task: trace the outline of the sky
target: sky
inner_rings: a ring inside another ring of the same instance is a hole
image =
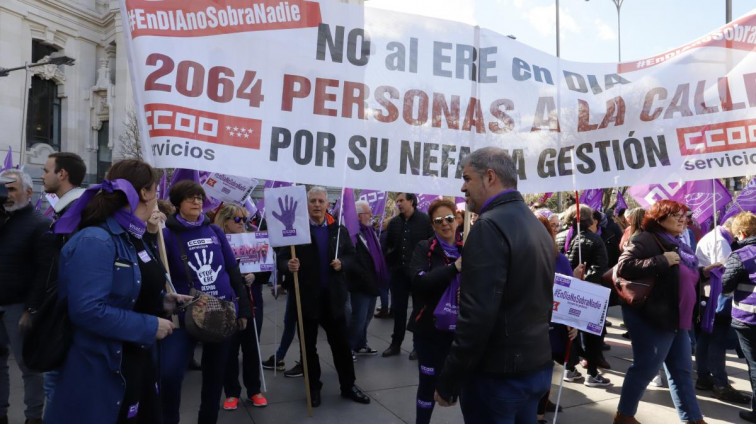
[[[632,61],[652,56],[685,44],[725,24],[725,0],[625,0],[622,4],[620,11],[622,61]],[[366,6],[375,7],[457,21],[490,29],[505,35],[514,35],[518,41],[551,54],[556,54],[555,0],[367,0]],[[617,9],[613,0],[560,0],[560,43],[561,57],[568,60],[582,62],[618,62],[618,52]],[[732,16],[734,20],[756,8],[756,0],[732,0]]]

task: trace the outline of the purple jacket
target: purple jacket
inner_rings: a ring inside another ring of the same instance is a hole
[[[756,237],[750,237],[740,242],[740,248],[732,252],[727,260],[725,272],[722,278],[723,293],[733,293],[732,316],[733,320],[732,325],[736,327],[746,325],[752,326],[756,325],[756,293],[752,290],[756,283]]]
[[[187,279],[187,274],[192,278],[191,287],[204,293],[230,301],[238,300],[238,317],[252,318],[251,305],[233,251],[230,246],[225,235],[219,227],[209,223],[209,219],[205,218],[203,225],[196,227],[186,227],[172,215],[166,222],[166,227],[163,231],[172,282],[178,293],[189,294],[190,288],[190,283]],[[183,248],[187,258],[186,267],[181,257],[182,253],[178,243],[183,243]]]

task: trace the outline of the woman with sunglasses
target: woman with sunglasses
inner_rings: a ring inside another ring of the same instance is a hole
[[[453,296],[458,296],[458,291],[462,261],[461,257],[462,241],[460,234],[456,232],[458,225],[455,219],[455,203],[445,199],[437,199],[432,202],[428,210],[435,235],[429,239],[419,242],[413,253],[410,269],[412,273],[413,319],[407,328],[414,333],[414,347],[418,357],[419,380],[416,403],[416,424],[429,423],[435,403],[434,398],[436,376],[441,369],[448,354],[454,335],[453,325],[445,324],[445,317],[437,318],[437,307],[447,289],[452,286]]]
[[[242,379],[247,391],[247,400],[255,407],[267,407],[267,400],[260,390],[261,386],[260,377],[260,361],[258,351],[258,339],[262,325],[263,309],[262,286],[270,277],[270,272],[242,274],[249,295],[252,300],[253,316],[259,318],[255,321],[256,327],[249,325],[243,330],[236,333],[232,338],[232,345],[223,385],[226,398],[223,404],[223,410],[236,410],[241,393],[241,387],[238,379],[239,373],[238,358],[240,347],[242,351]],[[238,234],[246,232],[246,226],[249,221],[248,212],[244,207],[230,203],[224,203],[217,213],[213,222],[227,234]]]
[[[699,279],[708,276],[711,269],[719,264],[700,269],[694,251],[678,238],[684,229],[686,205],[670,200],[661,200],[650,207],[645,213],[642,224],[643,231],[634,237],[621,255],[617,267],[617,274],[631,281],[648,276],[654,276],[654,286],[645,303],[637,308],[622,303],[623,319],[632,336],[633,363],[627,371],[613,424],[639,424],[634,416],[647,386],[656,375],[659,368],[663,363],[668,379],[671,396],[681,422],[697,424],[705,423],[697,401],[692,378],[692,362],[688,331],[691,327],[694,308],[698,304],[697,293]]]
[[[250,301],[233,252],[223,231],[203,214],[203,204],[206,196],[201,184],[184,179],[174,184],[169,193],[169,199],[178,211],[167,219],[164,231],[165,242],[170,271],[174,286],[179,293],[188,294],[192,288],[205,294],[237,303],[237,322],[239,330],[244,330],[252,316]],[[183,328],[179,328],[163,341],[160,367],[161,377],[161,399],[165,424],[177,424],[180,418],[181,386],[188,366],[192,358],[197,341]],[[197,423],[202,424],[215,424],[217,420],[223,386],[223,380],[232,344],[231,336],[221,342],[203,343],[201,364],[202,380],[201,396]]]

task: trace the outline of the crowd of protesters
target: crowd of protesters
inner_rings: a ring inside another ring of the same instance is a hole
[[[342,398],[365,405],[372,400],[357,384],[354,363],[358,356],[378,354],[367,338],[372,318],[393,320],[393,333],[382,357],[399,356],[406,331],[414,333],[410,360],[417,360],[416,423],[429,423],[435,406],[460,405],[466,423],[546,423],[545,414],[558,408],[549,398],[554,362],[565,365],[564,381],[602,388],[614,384],[600,370],[612,369],[603,352],[611,348],[603,337],[551,322],[554,272],[605,285],[605,275],[646,282],[653,287],[642,306],[631,306],[613,293],[611,305],[619,305],[634,357],[622,384],[614,424],[632,424],[647,386],[667,386],[681,423],[705,423],[695,391],[708,391],[724,402],[751,406],[738,414],[743,421],[756,421],[756,215],[744,211],[702,235],[692,231],[689,207],[667,199],[648,207],[604,212],[574,204],[560,214],[536,203],[528,207],[518,190],[513,160],[501,149],[485,148],[473,152],[463,161],[463,190],[468,208],[478,220],[465,231],[464,215],[451,200],[435,199],[425,213],[418,209],[416,194],[397,193],[397,214],[378,229],[368,202],[356,202],[358,232],[352,234],[328,213],[328,191],[315,185],[306,193],[312,243],[276,251],[276,272],[243,273],[225,235],[265,228],[265,221],[254,223],[245,207],[224,203],[208,216],[203,210],[208,195],[197,181],[179,181],[170,188],[169,201],[157,205],[157,171],[139,159],[116,162],[99,184],[80,189],[86,170],[82,158],[67,152],[49,156],[42,177],[45,191],[59,197],[49,219],[31,206],[32,180],[25,172],[11,169],[0,174],[9,192],[4,207],[9,219],[0,226],[0,275],[4,285],[0,345],[0,424],[7,423],[9,391],[8,352],[12,352],[23,376],[26,423],[82,423],[179,423],[183,380],[192,363],[199,338],[182,325],[190,304],[204,305],[211,296],[234,304],[233,334],[221,340],[201,342],[201,395],[196,418],[199,423],[217,423],[219,409],[236,410],[242,399],[259,408],[269,404],[261,386],[261,369],[285,370],[284,359],[298,327],[294,280],[298,278],[305,350],[284,377],[301,377],[306,358],[310,406],[323,403],[317,328],[322,327],[334,361]],[[42,304],[54,292],[70,323],[69,347],[61,364],[43,373],[28,367],[25,334],[37,325]],[[263,314],[263,289],[288,293],[279,350],[263,361],[259,345]],[[730,385],[725,367],[725,353],[735,339],[748,368],[754,394],[739,392]]]

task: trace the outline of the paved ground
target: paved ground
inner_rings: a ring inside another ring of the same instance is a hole
[[[411,332],[404,341],[402,354],[391,358],[373,357],[360,357],[355,364],[357,383],[373,399],[370,405],[361,405],[340,398],[337,378],[328,347],[321,330],[319,345],[323,375],[322,405],[314,410],[313,418],[307,419],[303,378],[286,378],[281,374],[265,370],[269,407],[256,409],[247,404],[233,412],[221,411],[219,420],[220,424],[245,423],[267,424],[298,423],[370,424],[414,423],[414,398],[418,376],[416,362],[408,360],[408,353],[411,349]],[[605,372],[615,386],[601,389],[588,387],[575,383],[565,383],[562,399],[564,410],[558,417],[560,423],[610,423],[618,401],[624,374],[631,362],[630,342],[621,337],[619,311],[612,307],[609,318],[615,325],[611,327],[606,340],[613,348],[605,354],[613,369]],[[667,389],[653,388],[647,390],[636,418],[643,423],[672,423],[679,422]],[[262,334],[261,347],[264,359],[274,352],[280,335],[285,296],[275,300],[265,292],[265,314]],[[739,407],[722,403],[705,392],[699,392],[699,402],[708,423],[742,423],[738,416]],[[198,372],[189,372],[185,382],[182,407],[183,422],[194,423],[199,400],[200,377]],[[11,363],[11,423],[23,423],[22,399],[23,391],[20,377],[16,365]],[[369,329],[369,344],[380,352],[388,346],[392,329],[391,320],[373,320]],[[733,386],[740,390],[751,392],[745,363],[732,353],[728,356],[727,367]],[[462,423],[462,417],[458,407],[435,409],[432,423]],[[296,338],[286,358],[287,368],[299,357]],[[561,366],[555,366],[552,400],[556,401]]]

